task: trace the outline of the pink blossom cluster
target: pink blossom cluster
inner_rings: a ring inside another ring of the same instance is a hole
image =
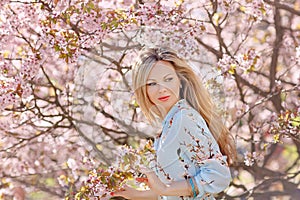
[[[185,49],[181,47],[189,47],[186,52],[196,51],[197,47],[197,43],[192,39],[194,35],[201,35],[205,29],[204,25],[200,22],[191,20],[190,22],[180,20],[184,17],[183,8],[165,6],[157,3],[147,3],[136,8],[132,7],[125,9],[117,9],[105,7],[102,2],[94,1],[71,1],[68,3],[61,1],[54,2],[52,1],[45,1],[35,4],[23,4],[19,2],[13,8],[21,14],[17,15],[9,12],[10,18],[8,22],[12,34],[16,29],[20,30],[24,28],[30,27],[33,19],[39,25],[36,27],[31,27],[33,31],[40,35],[47,47],[41,44],[41,40],[37,42],[42,46],[41,51],[45,51],[44,48],[53,49],[53,53],[58,55],[67,62],[72,62],[76,61],[82,50],[86,50],[101,42],[109,32],[113,32],[118,29],[123,29],[127,30],[131,29],[140,29],[140,27],[150,27],[154,30],[162,30],[167,37],[163,37],[164,42],[169,42],[173,46],[177,45],[179,49]],[[132,5],[133,2],[127,2],[128,5]],[[145,38],[145,42],[149,38]]]
[[[236,111],[235,116],[236,117],[242,117],[243,114],[248,112],[249,110],[249,105],[241,102],[239,101],[238,100],[235,104]]]
[[[142,6],[138,9],[130,14],[128,17],[137,22],[137,25],[139,25],[141,30],[135,40],[142,45],[148,46],[159,45],[164,45],[178,50],[180,54],[188,59],[188,58],[193,56],[198,50],[198,44],[195,38],[201,36],[206,30],[205,26],[203,22],[199,20],[188,20],[188,18],[183,7],[179,9],[176,7],[169,7],[164,5],[154,4],[147,4]]]
[[[224,54],[222,58],[218,61],[218,67],[222,72],[225,76],[230,76],[235,74],[236,73],[243,76],[257,70],[260,66],[261,65],[260,56],[254,49],[249,49],[246,53],[235,55],[237,56],[230,56],[226,54]]]
[[[77,57],[81,49],[88,49],[100,42],[111,32],[118,30],[137,30],[147,26],[147,30],[141,32],[143,35],[138,42],[142,44],[149,43],[154,43],[151,39],[159,37],[159,40],[155,39],[154,41],[160,41],[164,44],[172,47],[176,46],[176,49],[186,49],[182,47],[187,47],[186,53],[197,51],[197,43],[192,37],[201,35],[205,31],[205,27],[203,23],[199,21],[189,20],[182,20],[185,16],[183,7],[180,8],[167,6],[156,3],[148,3],[141,5],[137,8],[131,7],[127,9],[118,9],[106,8],[103,4],[92,1],[88,1],[80,4],[74,4],[70,7],[58,13],[49,13],[49,16],[44,19],[41,24],[46,35],[45,39],[56,51],[60,53],[60,57],[67,58],[73,60]],[[63,30],[59,27],[64,23],[68,29]],[[76,23],[77,29],[73,28]],[[60,28],[61,32],[56,31]]]
[[[0,72],[1,70],[0,81],[1,88],[0,97],[0,110],[7,108],[9,106],[18,105],[22,99],[25,99],[31,95],[31,83],[38,71],[40,62],[40,57],[36,50],[34,44],[29,44],[37,38],[32,34],[34,29],[32,26],[38,18],[34,4],[24,4],[20,2],[1,1],[3,8],[11,8],[9,9],[1,9],[0,14],[0,45],[1,49],[0,54]],[[24,39],[28,37],[31,39]]]
[[[11,1],[9,0],[2,0],[0,3],[0,7],[6,6],[5,5],[9,2]]]
[[[139,9],[138,9],[132,13],[132,17],[134,17],[138,20],[140,25],[149,26],[153,27],[154,28],[162,28],[160,27],[165,26],[168,24],[173,24],[177,23],[180,19],[181,13],[181,11],[170,7],[158,4],[154,4],[148,3],[150,4],[141,5]]]
[[[297,47],[296,48],[296,54],[295,59],[298,64],[300,63],[300,46],[299,46]]]
[[[222,0],[218,2],[221,8],[221,9],[229,13],[233,13],[238,9],[246,13],[246,14],[251,17],[249,18],[255,21],[261,21],[267,15],[271,12],[271,8],[268,4],[263,1],[265,0],[250,0],[252,1],[246,0]]]
[[[246,0],[220,0],[222,1],[218,1],[219,7],[222,12],[227,13],[230,15],[234,15],[239,12],[246,14],[240,16],[241,18],[240,19],[245,23],[249,24],[253,22],[255,23],[253,24],[260,24],[263,20],[267,20],[271,15],[272,17],[273,10],[269,3],[267,3],[263,0],[250,0],[252,1]]]
[[[153,162],[155,162],[155,154],[152,148],[152,142],[148,141],[142,149],[135,149],[126,145],[119,147],[116,152],[116,160],[111,166],[107,167],[99,165],[99,168],[91,170],[89,173],[88,178],[83,185],[81,189],[74,197],[80,199],[80,197],[92,198],[97,197],[104,198],[108,198],[112,192],[122,189],[124,183],[130,181],[134,184],[139,187],[144,187],[143,184],[136,182],[135,179],[141,177],[140,169],[145,167],[154,166]]]
[[[37,73],[39,62],[37,58],[33,56],[29,56],[29,57],[22,59],[19,67],[20,69],[15,68],[15,69],[11,68],[12,62],[5,58],[0,58],[0,72],[1,70],[0,81],[1,87],[0,100],[1,110],[9,106],[16,105],[21,101],[19,100],[25,99],[31,95],[30,81],[32,81]]]
[[[222,58],[218,61],[217,66],[218,64],[218,67],[224,75],[233,74],[235,73],[236,66],[236,62],[233,57],[230,56],[226,54],[224,54]]]
[[[238,1],[234,0],[220,0],[222,1],[218,1],[219,6],[220,4],[221,9],[229,13],[231,13],[235,12],[238,8],[239,6]]]
[[[276,117],[272,117],[273,121],[272,119],[270,123],[271,124],[270,128],[268,132],[272,137],[272,142],[274,143],[278,143],[282,137],[295,138],[299,138],[300,134],[300,107],[299,107],[292,110],[288,110],[282,111]]]
[[[259,152],[259,153],[255,151],[253,152],[252,153],[247,151],[244,155],[244,164],[247,166],[252,166],[263,160],[264,156],[265,155],[261,152]]]
[[[254,17],[254,20],[259,20],[259,21],[263,19],[265,15],[266,16],[271,10],[271,7],[262,0],[253,0],[247,3],[247,0],[245,3],[243,2],[246,8],[246,9],[245,13],[250,15]]]

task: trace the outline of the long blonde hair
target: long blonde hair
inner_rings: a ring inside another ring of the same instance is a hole
[[[233,139],[229,131],[220,118],[219,114],[216,111],[216,107],[212,101],[209,93],[192,69],[184,59],[179,58],[175,51],[164,47],[158,47],[156,48],[143,48],[140,52],[136,63],[133,68],[133,87],[137,101],[142,111],[149,121],[152,122],[156,120],[156,116],[162,118],[161,114],[154,109],[150,109],[153,105],[148,97],[146,89],[146,82],[150,72],[155,63],[159,61],[166,61],[172,64],[180,80],[181,84],[180,97],[186,99],[189,104],[202,115],[218,144],[223,155],[226,155],[230,164],[233,163],[236,157],[236,151]]]

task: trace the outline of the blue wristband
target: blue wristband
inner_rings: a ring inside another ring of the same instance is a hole
[[[189,181],[192,188],[193,196],[194,199],[197,195],[196,193],[194,184],[192,178],[190,178]]]

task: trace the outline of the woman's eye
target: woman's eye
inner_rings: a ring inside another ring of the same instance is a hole
[[[147,83],[147,86],[153,86],[157,84],[154,82],[150,82],[152,83]]]
[[[171,77],[169,78],[167,78],[166,81],[168,82],[173,80],[173,78]]]

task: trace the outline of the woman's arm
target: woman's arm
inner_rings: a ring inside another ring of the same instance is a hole
[[[194,177],[196,181],[197,187],[199,191],[199,196],[203,195],[208,192],[209,193],[218,193],[222,191],[228,187],[230,183],[231,179],[231,175],[229,167],[225,164],[223,164],[219,159],[221,158],[215,159],[217,158],[213,158],[204,161],[200,171]],[[224,160],[226,160],[225,156],[223,157],[224,161],[222,162],[227,162]]]
[[[218,144],[210,132],[203,118],[198,114],[189,110],[183,110],[173,117],[173,124],[166,130],[170,136],[166,139],[164,151],[160,151],[161,155],[159,161],[162,162],[166,161],[169,155],[168,152],[177,149],[177,154],[182,166],[188,166],[188,170],[194,181],[192,184],[188,184],[186,181],[174,182],[164,189],[164,195],[168,196],[171,194],[177,196],[194,196],[194,192],[189,193],[189,187],[193,187],[196,192],[197,190],[198,198],[206,194],[204,193],[218,193],[225,189],[229,184],[231,180],[231,176],[229,168],[226,162],[226,157],[221,154]],[[171,142],[174,144],[171,149],[166,149],[168,140],[170,138],[172,138]],[[161,165],[165,166],[169,163],[164,163]],[[171,173],[170,169],[167,173]],[[176,146],[178,143],[178,149]],[[182,173],[177,171],[176,173]]]
[[[143,171],[143,173],[147,176],[148,180],[148,184],[152,191],[158,195],[161,196],[191,196],[192,194],[192,190],[191,186],[186,180],[182,181],[176,181],[172,182],[168,185],[167,185],[162,182],[161,181],[153,171]]]
[[[192,196],[192,190],[191,186],[186,180],[182,181],[175,181],[167,185],[162,182],[161,181],[156,175],[153,171],[146,171],[142,172],[147,176],[147,183],[150,188],[150,190],[143,191],[139,191],[135,189],[128,186],[125,187],[124,190],[120,191],[114,193],[113,196],[121,196],[128,199],[135,200],[157,200],[159,196]]]
[[[178,134],[179,139],[178,140],[181,145],[181,155],[183,159],[184,164],[194,165],[196,172],[194,175],[195,184],[194,186],[199,192],[198,196],[200,197],[208,193],[218,193],[222,191],[228,187],[230,183],[231,179],[231,175],[230,170],[226,161],[226,156],[222,155],[216,140],[212,135],[203,118],[199,115],[193,114],[193,118],[189,118],[190,115],[186,114],[187,117],[181,119],[182,127],[181,125],[180,134]]]
[[[124,190],[113,193],[112,196],[121,196],[127,199],[134,200],[157,200],[158,198],[160,196],[151,190],[141,191],[135,189],[128,186],[125,186]]]
[[[194,191],[196,196],[202,197],[206,193],[218,193],[224,190],[229,185],[231,178],[230,171],[228,166],[221,164],[219,160],[214,159],[210,159],[203,162],[206,162],[201,169],[201,171],[194,176],[190,181],[190,179],[181,181],[174,181],[167,185],[161,182],[157,175],[153,171],[143,172],[147,176],[148,180],[148,184],[153,192],[160,196],[194,196]],[[193,190],[192,188],[191,181],[193,185]]]

